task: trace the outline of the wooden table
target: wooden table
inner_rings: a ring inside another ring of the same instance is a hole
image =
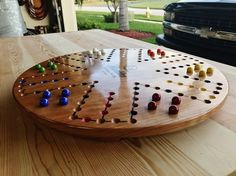
[[[176,133],[160,136],[135,139],[128,139],[116,142],[101,142],[83,139],[65,134],[42,126],[35,123],[27,118],[22,118],[25,116],[16,105],[12,95],[11,89],[16,78],[24,71],[39,62],[46,60],[51,56],[60,55],[81,50],[95,48],[118,48],[122,47],[145,48],[157,48],[154,45],[99,30],[92,30],[69,33],[54,34],[16,38],[6,38],[0,39],[0,46],[1,50],[0,58],[1,62],[0,67],[0,156],[0,175],[45,175],[87,175],[133,175],[137,176],[162,175],[220,175],[236,175],[236,110],[235,106],[236,98],[236,85],[235,81],[236,73],[236,68],[222,64],[207,60],[209,62],[220,69],[225,75],[229,82],[230,89],[228,97],[222,109],[212,118],[201,124],[185,130]]]

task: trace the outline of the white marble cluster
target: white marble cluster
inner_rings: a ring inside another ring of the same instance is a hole
[[[100,49],[94,48],[92,50],[88,50],[87,53],[89,57],[94,57],[98,58],[105,55],[106,54],[104,49],[98,50]]]

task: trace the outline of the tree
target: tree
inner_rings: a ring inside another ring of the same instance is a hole
[[[124,31],[130,30],[129,29],[128,13],[128,3],[127,1],[129,0],[119,0],[119,30]]]
[[[119,0],[103,0],[106,2],[107,6],[111,13],[113,18],[114,23],[117,23],[117,18],[118,14],[117,16],[117,10],[119,6]]]
[[[75,0],[75,3],[79,5],[80,6],[82,6],[84,1],[85,0]]]

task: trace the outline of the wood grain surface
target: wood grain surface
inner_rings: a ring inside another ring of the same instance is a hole
[[[235,84],[236,68],[207,60],[205,60],[220,70],[225,75],[229,85],[229,93],[222,109],[210,119],[199,125],[171,134],[153,137],[149,137],[136,139],[128,139],[117,142],[101,142],[83,139],[56,131],[34,123],[29,119],[27,114],[22,113],[17,107],[11,91],[15,79],[27,69],[40,62],[45,61],[50,57],[93,48],[106,48],[110,47],[115,48],[125,47],[140,48],[151,48],[157,46],[120,36],[107,32],[99,30],[91,30],[72,33],[66,33],[34,36],[19,38],[8,38],[0,39],[1,54],[0,75],[0,105],[1,109],[0,114],[0,175],[58,175],[142,175],[215,175],[235,175],[236,165],[236,112],[235,108],[236,96],[236,82]]]
[[[175,52],[166,51],[164,57],[157,54],[157,48],[149,50],[140,48],[120,48],[116,49],[105,49],[101,51],[97,49],[93,51],[79,52],[51,58],[39,64],[46,70],[42,74],[34,65],[18,77],[13,88],[13,93],[16,100],[25,111],[32,115],[33,118],[46,125],[62,131],[80,136],[96,138],[118,139],[130,137],[137,137],[150,136],[164,134],[180,130],[197,124],[207,119],[221,108],[228,92],[228,83],[226,79],[218,69],[207,63],[186,54]],[[181,102],[177,107],[179,108],[179,113],[170,115],[168,111],[174,96],[180,98]],[[147,106],[152,99],[153,93],[157,93],[162,97],[157,103],[157,109],[153,110],[149,110]],[[69,103],[63,106],[58,103],[63,89],[70,90],[70,95],[68,98]],[[52,96],[48,99],[49,103],[46,107],[39,106],[39,103],[45,90],[50,90]],[[200,72],[205,71],[210,68],[214,69],[213,74],[207,74],[203,77],[199,76]],[[52,70],[47,64],[57,64],[57,68]],[[149,57],[148,51],[155,53],[155,56]],[[187,68],[192,68],[191,72],[187,74]],[[196,66],[202,67],[195,70]]]

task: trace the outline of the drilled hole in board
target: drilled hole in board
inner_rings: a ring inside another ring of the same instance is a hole
[[[78,106],[76,109],[76,111],[81,111],[82,110],[81,107]]]
[[[83,100],[79,102],[80,105],[85,104],[85,101]]]
[[[132,115],[137,115],[138,113],[138,112],[133,110],[129,113]]]
[[[207,104],[210,104],[212,102],[209,100],[205,100],[203,101]]]
[[[165,92],[170,93],[173,91],[169,89],[166,89]]]
[[[120,121],[120,119],[116,118],[112,118],[111,122],[114,123],[119,123]]]
[[[222,87],[216,87],[217,90],[222,90]]]
[[[130,121],[130,123],[134,124],[135,122],[136,124],[137,120],[132,118],[128,121]]]
[[[211,99],[215,99],[216,97],[213,95],[209,95],[210,100]]]
[[[96,123],[99,124],[105,123],[105,119],[101,118],[99,119],[98,120],[97,118]]]
[[[178,96],[184,96],[184,94],[182,93],[178,93]]]
[[[87,94],[85,95],[83,95],[83,97],[84,99],[89,98],[89,95]]]
[[[109,103],[108,102],[105,106],[109,108],[110,106],[111,108],[111,104]]]
[[[192,100],[196,100],[198,98],[196,96],[192,96],[190,97]]]

